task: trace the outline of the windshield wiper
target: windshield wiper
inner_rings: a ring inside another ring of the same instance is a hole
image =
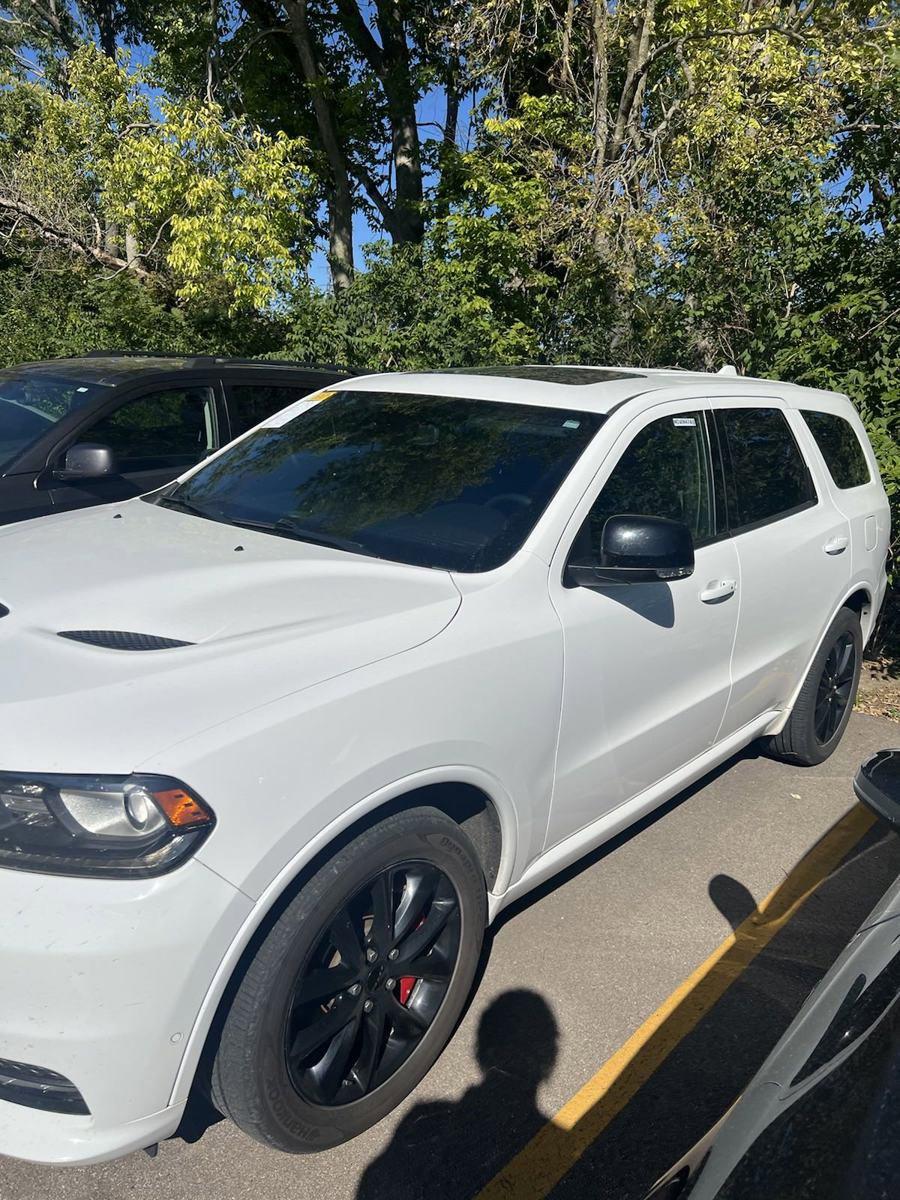
[[[283,517],[275,522],[271,522],[227,516],[202,509],[186,499],[177,495],[162,496],[156,503],[199,516],[237,527],[307,542],[318,545],[373,557],[379,557],[357,541],[328,533],[322,530],[304,527],[289,517]]]
[[[214,515],[196,505],[190,501],[176,494],[165,495],[156,500],[157,505],[163,506],[192,514],[201,517],[212,519],[216,519]]]
[[[377,557],[360,542],[329,533],[318,529],[305,527],[289,517],[283,517],[274,522],[269,522],[244,518],[222,516],[218,518],[234,526],[341,550]]]
[[[271,530],[276,534],[315,544],[346,551],[377,557],[360,542],[324,531],[318,529],[306,527],[296,522],[291,517],[282,517],[271,526]]]

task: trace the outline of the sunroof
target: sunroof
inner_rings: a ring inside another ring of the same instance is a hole
[[[626,379],[643,378],[640,374],[604,368],[545,365],[532,365],[528,366],[508,366],[473,368],[453,368],[438,372],[442,374],[462,374],[525,379],[541,382],[570,385],[588,385]]]

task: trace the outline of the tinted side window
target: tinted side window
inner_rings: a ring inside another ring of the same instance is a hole
[[[663,517],[684,522],[691,530],[696,543],[713,536],[714,526],[704,420],[702,413],[685,413],[659,419],[646,426],[626,448],[592,508],[574,551],[580,556],[586,553],[598,556],[603,525],[610,516],[624,513]],[[585,538],[586,533],[591,541],[589,547]]]
[[[236,437],[291,404],[301,399],[316,389],[302,386],[289,386],[274,384],[261,384],[251,383],[229,385],[228,396],[232,435]]]
[[[870,474],[865,456],[856,433],[848,421],[834,414],[804,410],[802,414],[816,441],[835,484],[840,488],[850,488],[870,482]]]
[[[715,416],[719,425],[728,479],[729,522],[733,531],[783,516],[815,502],[816,494],[810,473],[783,413],[777,409],[720,409]]]
[[[79,440],[97,442],[111,447],[115,453],[122,473],[159,469],[183,470],[201,460],[214,448],[214,397],[212,388],[197,386],[156,392],[129,402],[101,419],[79,436]]]

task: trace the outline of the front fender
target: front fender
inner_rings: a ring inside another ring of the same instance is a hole
[[[518,838],[515,809],[511,798],[497,778],[478,768],[464,765],[448,765],[422,771],[395,781],[379,789],[344,811],[305,845],[282,869],[259,895],[213,977],[189,1037],[169,1101],[169,1106],[183,1104],[186,1100],[216,1012],[231,978],[251,940],[283,893],[313,860],[343,832],[369,815],[374,815],[392,801],[421,788],[440,783],[464,783],[474,786],[486,794],[494,805],[500,820],[502,841],[501,858],[495,889],[497,895],[505,891],[515,863]]]

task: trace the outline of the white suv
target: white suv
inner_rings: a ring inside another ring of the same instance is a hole
[[[335,1145],[378,1121],[421,1080],[451,1035],[473,981],[486,923],[508,903],[627,826],[757,737],[794,763],[819,763],[834,750],[849,717],[862,653],[884,594],[889,508],[862,425],[846,397],[770,381],[643,370],[542,367],[357,378],[295,404],[153,496],[10,527],[0,534],[0,912],[0,1152],[45,1162],[90,1163],[154,1143],[176,1131],[192,1085],[206,1090],[219,1110],[263,1143],[294,1153]]]

